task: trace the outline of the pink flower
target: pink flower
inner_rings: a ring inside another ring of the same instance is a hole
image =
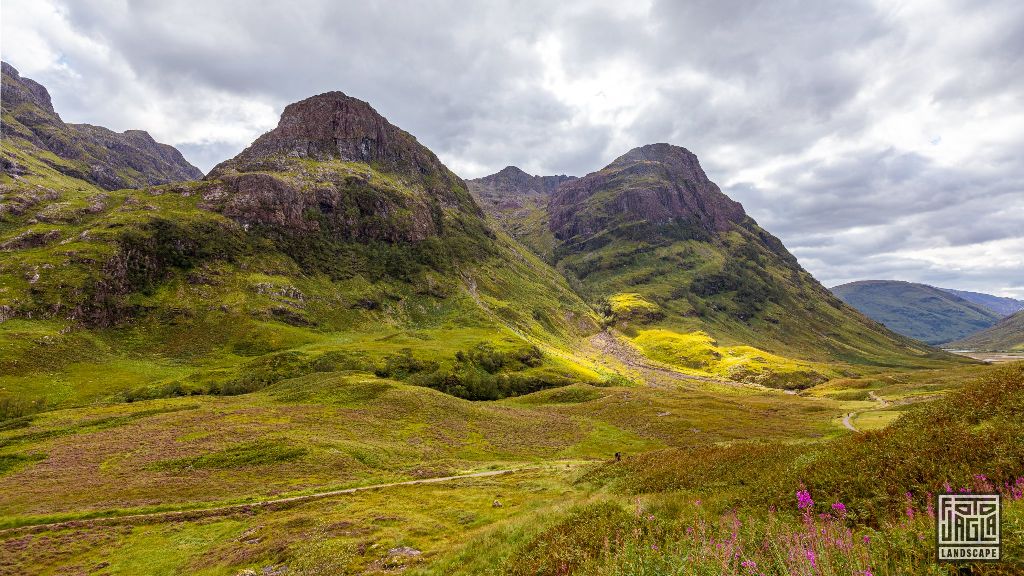
[[[799,490],[796,494],[798,501],[798,509],[805,509],[809,508],[815,504],[807,490]]]
[[[870,544],[871,539],[869,535],[864,535],[863,538],[863,543],[866,544]]]
[[[816,555],[814,551],[810,549],[806,549],[806,556],[812,567],[816,566]]]
[[[842,502],[837,502],[832,505],[832,510],[837,513],[840,518],[845,517],[847,512],[846,506]]]
[[[748,569],[752,570],[756,569],[756,564],[757,563],[752,560],[746,560],[742,562],[741,561],[741,566]]]
[[[862,576],[873,576],[872,572],[869,570],[864,570],[862,574]]]

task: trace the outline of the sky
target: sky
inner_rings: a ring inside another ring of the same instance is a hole
[[[4,0],[0,12],[0,55],[26,76],[45,84],[64,121],[96,123],[116,130],[145,129],[206,171],[275,126],[285,104],[334,89],[367,101],[395,124],[413,134],[463,178],[479,177],[513,164],[535,174],[587,174],[634,147],[658,141],[681,145],[697,154],[707,174],[765,228],[782,239],[805,267],[827,286],[860,279],[897,279],[1024,298],[1024,3],[1017,0],[852,2],[701,0],[419,2],[206,0],[166,2],[162,0]]]

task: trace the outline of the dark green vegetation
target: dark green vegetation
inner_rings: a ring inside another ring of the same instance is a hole
[[[278,127],[201,180],[147,186],[165,176],[150,164],[113,186],[74,168],[80,159],[45,150],[29,137],[25,123],[5,108],[0,215],[0,573],[200,574],[206,575],[390,573],[473,574],[751,573],[740,562],[749,556],[768,573],[804,573],[807,545],[833,573],[914,573],[931,555],[923,524],[895,524],[893,495],[983,473],[1001,481],[1019,470],[1020,372],[974,364],[895,335],[832,298],[781,245],[706,179],[692,154],[664,144],[634,150],[603,170],[581,179],[531,177],[511,169],[473,189],[491,213],[489,220],[463,182],[409,134],[390,124],[366,103],[333,91],[287,106]],[[849,522],[822,527],[839,539],[872,534],[872,544],[835,550],[809,532],[788,501],[800,481],[822,498],[846,498],[851,508]],[[512,473],[325,496],[333,490],[499,470]],[[916,409],[977,375],[988,375],[959,413],[952,402]],[[48,123],[71,141],[113,150],[108,132]],[[916,428],[935,441],[940,425],[962,441],[964,449],[927,445],[909,435]],[[17,88],[41,100],[46,91],[5,71],[4,95]],[[884,457],[905,449],[889,481]],[[1006,553],[1018,558],[1021,538],[1011,530]],[[851,436],[841,422],[883,431]],[[732,540],[728,555],[710,543]],[[1004,514],[1019,523],[1019,504]]]
[[[880,281],[870,280],[854,282],[832,288],[833,293],[848,304],[894,331],[903,335],[932,344],[946,343],[992,326],[1000,319],[1001,315],[986,307],[964,299],[945,290],[925,285],[899,281]]]
[[[1009,316],[1019,311],[1024,310],[1024,301],[1006,297],[1002,297],[976,292],[941,288],[942,290],[953,294],[959,297],[989,309],[1004,317]]]
[[[948,344],[949,348],[983,351],[998,351],[1009,352],[1024,351],[1024,310],[1001,320],[996,324],[989,328]]]

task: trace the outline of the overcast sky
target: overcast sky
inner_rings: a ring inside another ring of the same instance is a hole
[[[639,144],[671,142],[697,153],[707,173],[764,227],[783,239],[803,265],[828,286],[857,279],[900,279],[1024,298],[1024,2],[821,2],[657,1],[463,2],[279,1],[107,1],[3,0],[1,57],[51,91],[56,109],[66,121],[95,123],[118,130],[140,128],[175,146],[204,171],[241,150],[258,135],[274,127],[285,104],[332,89],[363,99],[433,150],[456,172],[467,178],[490,174],[511,163],[535,174],[586,174]]]

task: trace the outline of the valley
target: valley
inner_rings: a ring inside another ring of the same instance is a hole
[[[932,566],[931,497],[944,487],[1004,493],[1004,555],[1024,562],[1023,363],[986,364],[892,331],[833,296],[785,247],[710,180],[693,152],[667,143],[640,145],[583,177],[530,175],[512,166],[486,178],[464,181],[413,135],[390,123],[368,103],[339,92],[321,93],[285,106],[277,126],[205,175],[147,135],[62,122],[44,88],[4,63],[0,233],[0,574],[184,574],[238,576],[341,574],[753,574],[883,574],[920,573]],[[948,296],[971,321],[990,321],[1000,339],[1016,338],[1016,315],[1005,320]],[[798,492],[820,501],[813,516]]]

